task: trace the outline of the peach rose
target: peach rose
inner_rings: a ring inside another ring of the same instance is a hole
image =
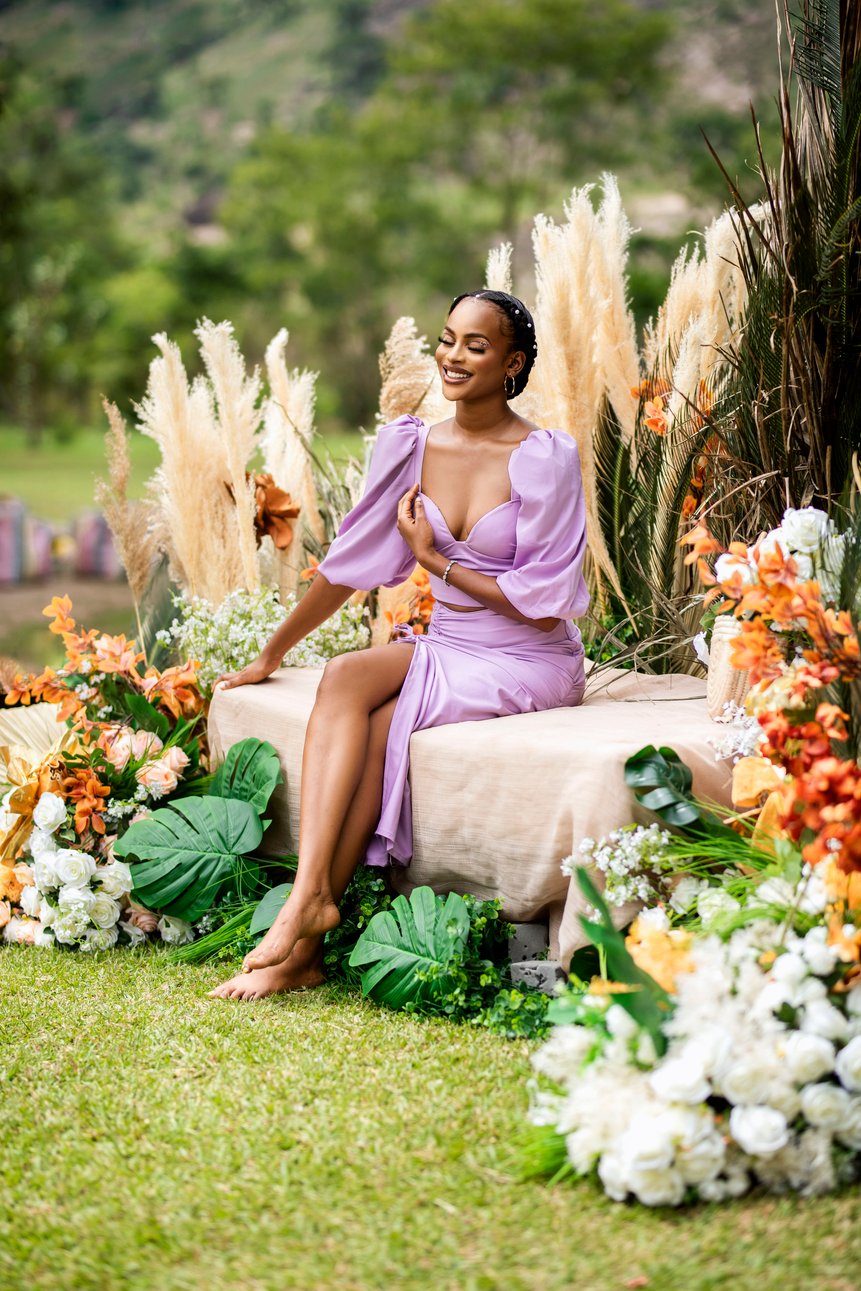
[[[128,922],[145,933],[150,933],[156,930],[158,922],[158,916],[145,908],[129,900],[127,918]]]
[[[158,753],[163,747],[163,742],[155,733],[142,730],[133,731],[128,727],[118,727],[103,733],[98,742],[103,749],[107,758],[118,772],[123,771],[130,759],[139,760],[147,756]]]
[[[0,928],[5,927],[9,922],[11,918],[11,908],[9,902],[5,900],[0,900]]]
[[[167,749],[159,760],[166,765],[180,778],[189,761],[188,755],[181,750],[178,746],[174,745]]]
[[[19,862],[14,865],[14,876],[23,888],[34,885],[35,882],[32,868],[27,862]]]
[[[175,772],[162,759],[144,764],[134,775],[138,783],[150,790],[155,792],[156,796],[162,796],[173,791],[177,786],[178,778]]]
[[[0,899],[5,898],[16,904],[20,897],[23,885],[16,876],[13,865],[0,864]]]

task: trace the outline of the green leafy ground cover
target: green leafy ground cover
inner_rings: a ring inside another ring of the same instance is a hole
[[[161,953],[126,951],[97,957],[15,947],[0,949],[0,1070],[4,1084],[3,1144],[0,1161],[0,1287],[194,1291],[207,1286],[254,1291],[337,1288],[341,1291],[563,1291],[647,1286],[657,1291],[787,1291],[847,1291],[855,1286],[860,1249],[856,1194],[817,1200],[761,1199],[676,1213],[647,1212],[613,1204],[590,1186],[521,1181],[514,1146],[524,1121],[527,1047],[473,1029],[392,1014],[338,987],[245,1006],[231,1006],[205,998],[225,967],[172,967]]]

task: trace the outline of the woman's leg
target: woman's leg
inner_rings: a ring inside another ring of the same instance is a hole
[[[322,979],[322,935],[338,923],[337,904],[365,851],[380,813],[386,743],[392,716],[415,646],[406,650],[385,648],[340,657],[328,665],[307,730],[303,762],[299,864],[293,892],[258,950],[246,958],[246,978],[234,978],[212,993],[223,997],[255,997],[295,985],[313,985]]]

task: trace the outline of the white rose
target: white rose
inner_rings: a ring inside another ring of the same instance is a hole
[[[836,1132],[836,1136],[843,1145],[857,1151],[861,1151],[861,1097],[851,1098],[842,1123]]]
[[[751,1053],[737,1058],[720,1076],[719,1087],[723,1095],[732,1103],[738,1105],[757,1105],[766,1103],[774,1074],[773,1068],[769,1064],[764,1065],[757,1053]]]
[[[817,1083],[805,1087],[801,1092],[801,1111],[810,1124],[824,1129],[835,1130],[841,1126],[849,1110],[850,1098],[846,1090],[838,1086],[827,1083]]]
[[[56,940],[64,944],[72,944],[78,941],[89,925],[87,914],[77,911],[70,911],[54,920],[52,925]]]
[[[844,1038],[847,1033],[847,1022],[841,1012],[825,999],[815,999],[804,1006],[800,1030],[836,1040]]]
[[[82,949],[90,951],[105,950],[115,945],[118,939],[118,933],[115,926],[89,928],[84,934]]]
[[[60,888],[57,899],[58,905],[61,911],[89,917],[89,912],[95,896],[91,889],[72,885],[67,885]]]
[[[827,985],[817,977],[810,975],[791,994],[790,1001],[796,1008],[819,1001],[825,1000],[827,996]]]
[[[606,1152],[601,1157],[598,1167],[598,1176],[608,1196],[617,1201],[624,1201],[628,1193],[627,1179],[623,1161],[617,1152]]]
[[[632,1039],[639,1031],[639,1026],[627,1011],[620,1004],[614,1003],[606,1010],[605,1021],[611,1035],[622,1040]]]
[[[824,912],[828,901],[828,892],[823,878],[818,872],[814,871],[802,880],[801,893],[797,907],[804,913],[819,915]],[[809,930],[825,933],[824,926]]]
[[[165,915],[159,919],[157,927],[164,941],[169,944],[181,944],[194,940],[194,934],[192,926],[188,923],[178,918]]]
[[[797,987],[808,976],[809,966],[804,958],[790,951],[780,954],[775,961],[771,970],[772,976],[778,981],[791,988]]]
[[[778,554],[784,559],[790,554],[789,546],[782,526],[769,532],[755,546],[755,553],[757,561],[763,557]]]
[[[104,891],[93,893],[93,897],[89,912],[90,921],[99,929],[107,929],[113,927],[119,919],[121,911],[119,903]]]
[[[659,907],[654,907],[640,912],[637,916],[638,927],[642,929],[654,930],[663,932],[668,930],[670,926],[670,921],[664,910]]]
[[[684,1054],[699,1062],[706,1075],[710,1077],[725,1066],[730,1057],[732,1046],[732,1037],[724,1028],[714,1023],[707,1023],[698,1027],[689,1041],[685,1045]]]
[[[55,853],[43,852],[33,861],[33,869],[35,885],[42,891],[53,889],[60,885],[60,880],[54,864]]]
[[[848,1014],[853,1017],[857,1017],[861,1016],[861,982],[847,992],[845,999]]]
[[[675,1150],[669,1127],[651,1113],[643,1112],[634,1116],[626,1129],[617,1141],[617,1147],[629,1171],[635,1167],[645,1169],[663,1169],[669,1167],[673,1160]]]
[[[60,913],[58,907],[51,905],[44,896],[40,905],[40,920],[43,927],[50,927],[54,922]]]
[[[837,956],[834,950],[827,942],[827,929],[821,924],[810,929],[805,936],[802,943],[802,953],[812,972],[817,975],[826,976],[834,970],[837,962]]]
[[[753,562],[741,556],[730,553],[724,553],[717,557],[714,567],[714,575],[718,582],[732,582],[738,577],[743,585],[754,585],[758,580],[758,572]]]
[[[690,1056],[679,1056],[665,1061],[649,1075],[648,1080],[655,1094],[665,1102],[674,1103],[696,1104],[704,1101],[711,1094],[711,1088],[701,1062]]]
[[[96,864],[92,856],[82,851],[68,848],[58,849],[54,857],[54,866],[61,883],[76,886],[82,886],[88,882],[95,872]]]
[[[26,915],[34,918],[39,916],[41,901],[41,895],[37,888],[33,885],[24,888],[21,894],[20,901],[21,908]]]
[[[109,896],[117,898],[132,891],[132,883],[131,870],[128,864],[118,861],[114,861],[107,865],[96,868],[95,878],[101,885],[101,890]]]
[[[54,833],[66,820],[66,803],[62,797],[49,791],[45,791],[40,796],[34,809],[32,818],[35,825],[40,829],[48,833]]]
[[[575,1076],[594,1042],[593,1034],[588,1028],[573,1024],[565,1024],[554,1027],[548,1039],[532,1057],[532,1064],[536,1071],[561,1084],[565,1084]]]
[[[782,1113],[773,1108],[763,1105],[733,1107],[730,1116],[730,1132],[735,1141],[744,1151],[753,1156],[768,1155],[778,1151],[786,1145],[789,1140],[789,1132],[786,1120]]]
[[[146,940],[146,935],[144,931],[129,921],[121,921],[117,926],[128,938],[131,945],[137,945]]]
[[[46,853],[54,853],[57,849],[57,841],[53,834],[38,828],[32,828],[28,841],[31,856],[35,859]]]
[[[700,1184],[715,1177],[721,1170],[725,1157],[725,1144],[719,1134],[709,1134],[688,1147],[683,1147],[678,1150],[676,1157],[676,1167],[686,1184]]]
[[[770,1086],[768,1096],[768,1104],[783,1114],[789,1124],[799,1115],[801,1104],[799,1093],[794,1084],[788,1079],[774,1079]]]
[[[671,1168],[657,1169],[634,1168],[628,1173],[631,1190],[642,1204],[649,1206],[675,1206],[680,1204],[684,1196],[685,1184],[679,1171]]]
[[[834,529],[833,523],[824,511],[809,506],[801,509],[788,508],[785,512],[780,529],[784,540],[792,552],[815,553],[824,540]]]
[[[861,1092],[861,1035],[857,1035],[838,1053],[835,1065],[835,1071],[844,1088],[854,1093]]]
[[[40,922],[35,934],[33,944],[40,947],[51,946],[55,944],[55,937],[46,924]]]
[[[705,891],[701,892],[697,899],[696,910],[703,923],[707,925],[724,914],[732,913],[740,909],[739,902],[723,889],[716,887],[710,887]]]
[[[701,891],[708,887],[708,884],[701,880],[692,876],[683,876],[674,886],[669,903],[672,909],[678,913],[684,914],[694,905]]]
[[[808,1084],[831,1072],[834,1068],[835,1046],[831,1041],[823,1036],[802,1032],[794,1031],[787,1037],[783,1051],[786,1062],[793,1080],[800,1084]]]

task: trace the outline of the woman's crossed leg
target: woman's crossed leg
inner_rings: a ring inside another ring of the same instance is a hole
[[[250,999],[322,982],[322,937],[339,923],[338,903],[365,851],[380,814],[386,743],[394,709],[416,646],[397,644],[339,656],[327,664],[305,735],[301,790],[299,860],[293,889],[268,934],[243,963],[244,972],[210,992],[214,997]]]

